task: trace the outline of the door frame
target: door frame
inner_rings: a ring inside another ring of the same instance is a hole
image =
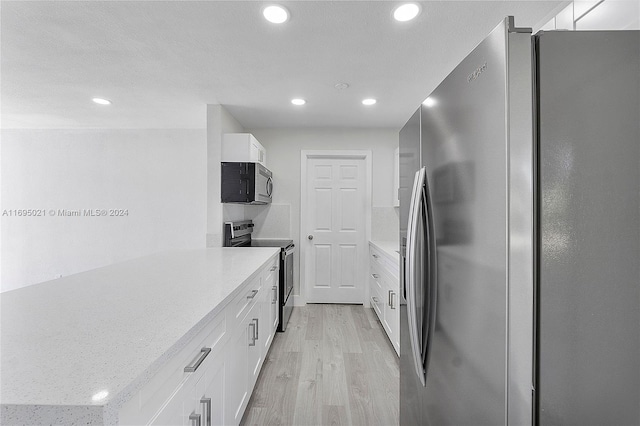
[[[306,304],[307,296],[306,269],[306,257],[305,230],[308,224],[307,219],[306,187],[307,183],[307,162],[311,159],[359,159],[364,160],[365,168],[365,252],[368,252],[368,243],[371,238],[372,184],[372,150],[301,150],[301,175],[300,198],[300,227],[299,231],[300,239],[300,301],[302,305]],[[366,271],[368,256],[364,255],[360,266],[363,279],[363,305],[368,308],[369,293],[369,289]]]

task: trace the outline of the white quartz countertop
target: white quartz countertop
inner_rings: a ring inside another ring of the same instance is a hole
[[[113,265],[0,294],[1,323],[0,334],[0,402],[4,411],[11,406],[90,406],[112,412],[117,409],[195,335],[200,328],[232,299],[241,284],[254,275],[279,252],[279,248],[212,248],[195,250],[184,250],[150,256]]]
[[[393,261],[399,262],[400,258],[398,251],[399,250],[399,246],[398,242],[386,241],[370,240],[370,244],[374,246],[388,256]]]

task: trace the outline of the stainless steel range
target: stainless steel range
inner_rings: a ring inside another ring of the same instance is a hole
[[[254,224],[250,219],[244,221],[226,222],[224,228],[224,247],[278,247],[281,249],[280,262],[279,285],[279,298],[280,302],[278,331],[285,331],[289,319],[293,310],[293,298],[292,294],[293,286],[293,268],[295,248],[293,240],[287,239],[252,239],[251,233],[253,232]]]

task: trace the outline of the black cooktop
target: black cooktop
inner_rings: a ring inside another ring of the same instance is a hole
[[[293,244],[293,240],[287,239],[251,239],[251,247],[276,247],[285,248]]]

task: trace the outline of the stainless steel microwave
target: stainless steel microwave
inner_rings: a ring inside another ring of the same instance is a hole
[[[272,173],[265,167],[259,163],[241,162],[221,162],[221,199],[222,203],[258,204],[266,204],[271,203],[273,188]]]

